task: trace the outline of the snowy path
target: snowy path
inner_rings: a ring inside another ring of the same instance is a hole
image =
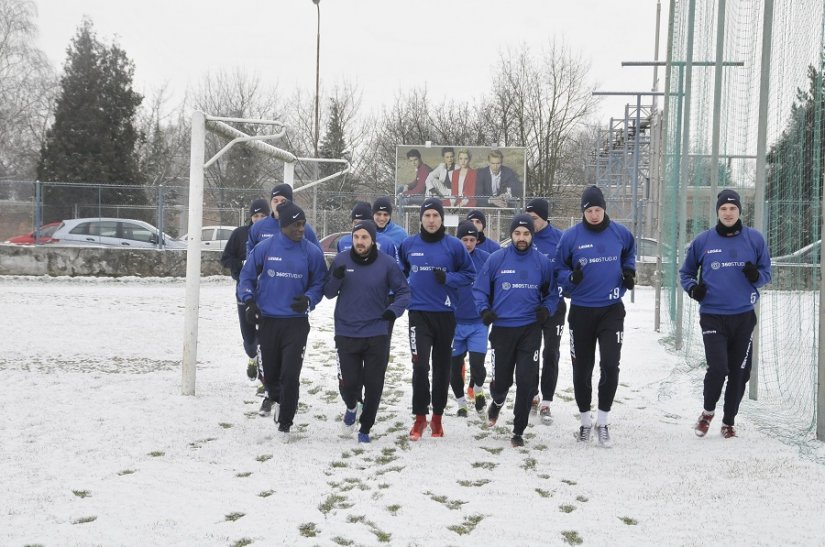
[[[763,435],[747,418],[755,403],[744,401],[737,440],[722,440],[715,422],[708,439],[696,439],[690,427],[701,406],[700,372],[683,372],[652,331],[653,291],[640,287],[633,305],[628,301],[621,384],[611,417],[614,449],[578,445],[571,436],[577,425],[565,335],[554,425],[530,425],[524,450],[509,447],[509,424],[488,431],[480,416],[456,418],[452,394],[445,418],[446,438],[406,441],[411,418],[406,316],[397,322],[384,400],[370,445],[359,446],[353,437],[341,438],[342,405],[337,392],[331,318],[334,303],[326,300],[311,316],[312,328],[302,380],[301,407],[295,422],[305,437],[286,446],[274,441],[273,421],[258,417],[254,386],[247,380],[229,278],[211,278],[202,286],[197,397],[179,396],[184,294],[184,281],[0,278],[0,382],[4,387],[0,402],[0,545],[62,545],[248,545],[474,545],[503,544],[734,545],[825,545],[825,467],[801,458],[797,450]],[[513,420],[509,403],[501,416]]]

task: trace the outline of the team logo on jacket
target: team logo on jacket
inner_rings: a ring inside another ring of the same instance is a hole
[[[711,269],[713,270],[717,270],[721,268],[721,263],[717,261],[713,261],[711,264]]]
[[[267,275],[272,278],[273,277],[275,277],[276,273],[274,270],[270,269],[267,270]]]
[[[511,286],[511,283],[507,282],[503,282],[501,286],[504,291],[510,290]]]
[[[411,265],[411,271],[413,272],[417,272],[419,268],[417,265]]]
[[[587,265],[588,263],[588,259],[585,257],[581,257],[578,261],[581,266],[583,267]]]

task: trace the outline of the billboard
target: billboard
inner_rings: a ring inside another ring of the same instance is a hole
[[[445,207],[478,208],[490,207],[501,208],[519,208],[524,206],[524,190],[526,166],[526,149],[522,147],[500,147],[436,145],[398,145],[396,149],[396,190],[399,206],[418,205],[427,197],[439,197]]]

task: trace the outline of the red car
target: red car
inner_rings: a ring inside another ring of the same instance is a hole
[[[43,244],[54,243],[59,241],[51,237],[59,226],[61,225],[61,222],[53,222],[41,226],[39,238],[35,241],[35,233],[34,231],[28,234],[15,236],[7,240],[6,243],[22,245]]]

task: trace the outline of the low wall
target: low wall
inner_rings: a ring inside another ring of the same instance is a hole
[[[65,276],[104,276],[119,277],[124,276],[147,277],[186,277],[186,252],[178,250],[132,249],[49,245],[27,246],[0,244],[0,275]],[[213,251],[201,251],[201,276],[228,275],[228,271],[220,263],[221,252]]]

